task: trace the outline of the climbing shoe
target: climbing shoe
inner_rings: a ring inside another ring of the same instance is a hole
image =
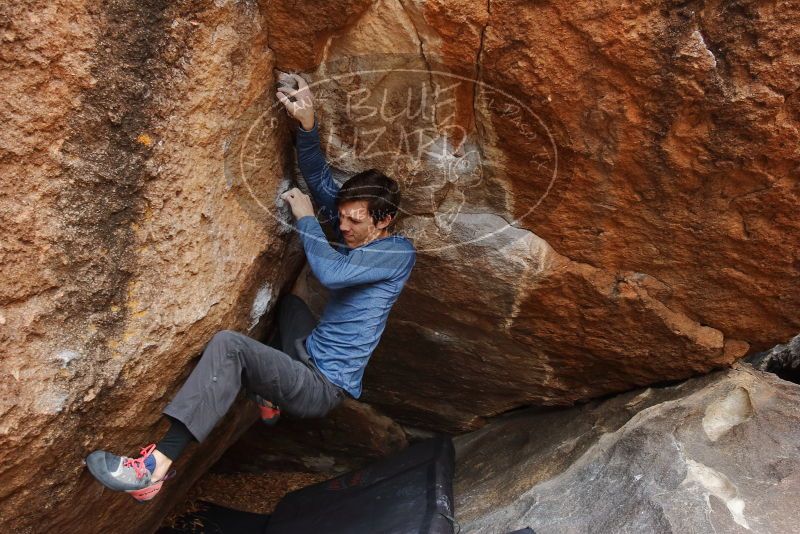
[[[156,466],[156,460],[152,453],[156,447],[155,443],[141,449],[139,458],[131,458],[115,455],[106,451],[99,450],[93,452],[86,458],[85,462],[92,475],[104,486],[115,491],[123,491],[129,494],[138,501],[142,502],[151,500],[161,489],[163,482],[174,476],[175,471],[173,470],[160,480],[152,480],[152,474]]]
[[[259,408],[262,423],[268,426],[274,426],[278,421],[280,417],[280,407],[258,395],[254,396]]]

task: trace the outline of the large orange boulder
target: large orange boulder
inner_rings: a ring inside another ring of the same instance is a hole
[[[525,404],[567,404],[660,381],[680,379],[725,366],[747,353],[784,341],[800,330],[800,221],[795,215],[800,190],[798,144],[800,65],[790,51],[800,32],[790,21],[797,8],[786,3],[781,9],[748,2],[699,8],[662,3],[526,2],[397,1],[377,1],[337,33],[326,33],[315,55],[322,63],[307,72],[320,104],[320,128],[329,159],[341,176],[370,167],[380,168],[404,184],[402,231],[414,239],[419,253],[417,266],[390,319],[389,326],[366,374],[365,399],[397,418],[428,427],[461,430],[481,426],[485,418]],[[290,53],[276,53],[277,65],[295,65]]]
[[[273,203],[283,180],[287,129],[259,128],[254,144],[265,152],[243,174],[234,153],[261,115],[271,113],[264,99],[273,80],[272,59],[266,47],[267,34],[258,6],[250,3],[86,2],[21,2],[3,7],[2,96],[0,215],[3,237],[0,249],[0,382],[0,530],[7,532],[145,532],[154,528],[173,503],[256,416],[252,411],[234,410],[212,440],[177,466],[181,475],[161,499],[144,508],[127,496],[102,490],[81,464],[89,451],[103,447],[131,455],[164,432],[160,411],[183,380],[200,350],[217,330],[230,327],[257,336],[281,289],[303,260],[297,247],[287,248],[289,213],[260,210],[254,198]]]

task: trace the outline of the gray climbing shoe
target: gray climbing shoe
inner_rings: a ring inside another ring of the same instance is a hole
[[[149,501],[160,491],[163,482],[175,475],[173,470],[163,478],[157,481],[152,481],[152,470],[155,470],[155,458],[151,456],[155,448],[155,443],[140,450],[141,457],[137,458],[131,458],[115,455],[109,452],[100,450],[92,452],[85,461],[90,473],[104,486],[115,491],[124,491],[139,501]]]

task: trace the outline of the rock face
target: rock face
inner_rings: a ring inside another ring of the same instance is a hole
[[[779,345],[767,351],[749,356],[746,361],[751,364],[757,369],[774,373],[786,380],[796,383],[800,383],[800,335],[793,338],[790,342],[784,345]]]
[[[61,0],[16,2],[0,8],[3,101],[0,137],[0,222],[4,231],[0,254],[0,392],[0,530],[147,531],[200,472],[230,444],[254,414],[238,409],[207,445],[178,465],[182,479],[145,513],[125,496],[102,494],[79,464],[86,451],[111,445],[131,453],[159,433],[159,411],[191,368],[193,359],[215,331],[228,327],[259,336],[280,291],[293,280],[304,258],[287,225],[291,216],[274,201],[293,173],[287,123],[273,96],[274,68],[303,71],[313,83],[324,147],[338,178],[374,166],[395,177],[404,186],[401,230],[413,238],[419,252],[417,267],[395,309],[365,379],[364,400],[403,423],[439,430],[474,430],[499,413],[527,404],[563,405],[656,382],[684,378],[727,365],[750,350],[761,351],[800,331],[798,179],[798,5],[741,1],[720,3],[617,2],[409,0],[312,2]]]
[[[0,530],[23,532],[147,532],[255,417],[253,412],[235,410],[206,446],[177,466],[181,476],[163,499],[144,510],[129,497],[103,491],[81,464],[84,455],[99,447],[132,455],[164,431],[159,413],[184,378],[197,355],[216,330],[231,328],[257,335],[282,286],[300,266],[302,255],[296,246],[287,247],[289,230],[257,205],[255,198],[271,205],[284,177],[284,152],[290,145],[284,128],[260,128],[248,154],[270,153],[250,166],[230,156],[269,106],[264,104],[265,90],[272,82],[272,59],[266,47],[266,30],[258,6],[252,3],[90,2],[17,2],[2,6],[3,103],[2,107],[0,213],[2,229],[0,296],[0,479]]]
[[[279,28],[269,38],[279,67],[306,70],[319,102],[318,118],[329,160],[341,176],[375,166],[400,180],[404,187],[402,231],[416,240],[418,264],[392,315],[383,339],[366,374],[365,399],[395,418],[425,427],[458,431],[480,427],[486,418],[524,404],[563,405],[664,380],[681,379],[727,365],[750,350],[763,350],[799,331],[800,223],[794,213],[798,198],[798,129],[800,66],[792,50],[800,31],[790,20],[799,16],[797,5],[766,6],[755,2],[674,5],[664,2],[487,2],[388,0],[350,6],[347,19],[323,4],[301,8],[270,4],[269,15]],[[297,9],[303,10],[303,27],[317,37],[294,48],[283,37],[298,30]]]
[[[515,413],[456,439],[456,513],[463,532],[507,532],[530,525],[537,533],[618,532],[724,532],[791,533],[797,530],[796,498],[800,497],[800,463],[798,459],[800,386],[739,364],[733,369],[685,382],[681,386],[631,392],[604,402],[543,414]]]

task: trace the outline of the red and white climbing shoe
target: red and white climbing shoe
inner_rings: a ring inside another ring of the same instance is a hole
[[[100,450],[92,452],[85,460],[90,473],[102,484],[113,491],[123,491],[129,494],[138,501],[143,502],[151,500],[160,490],[164,482],[175,475],[175,471],[171,470],[167,475],[158,480],[152,480],[152,474],[155,469],[156,461],[152,454],[156,447],[155,443],[141,449],[139,458],[131,458],[115,455],[109,452]]]

